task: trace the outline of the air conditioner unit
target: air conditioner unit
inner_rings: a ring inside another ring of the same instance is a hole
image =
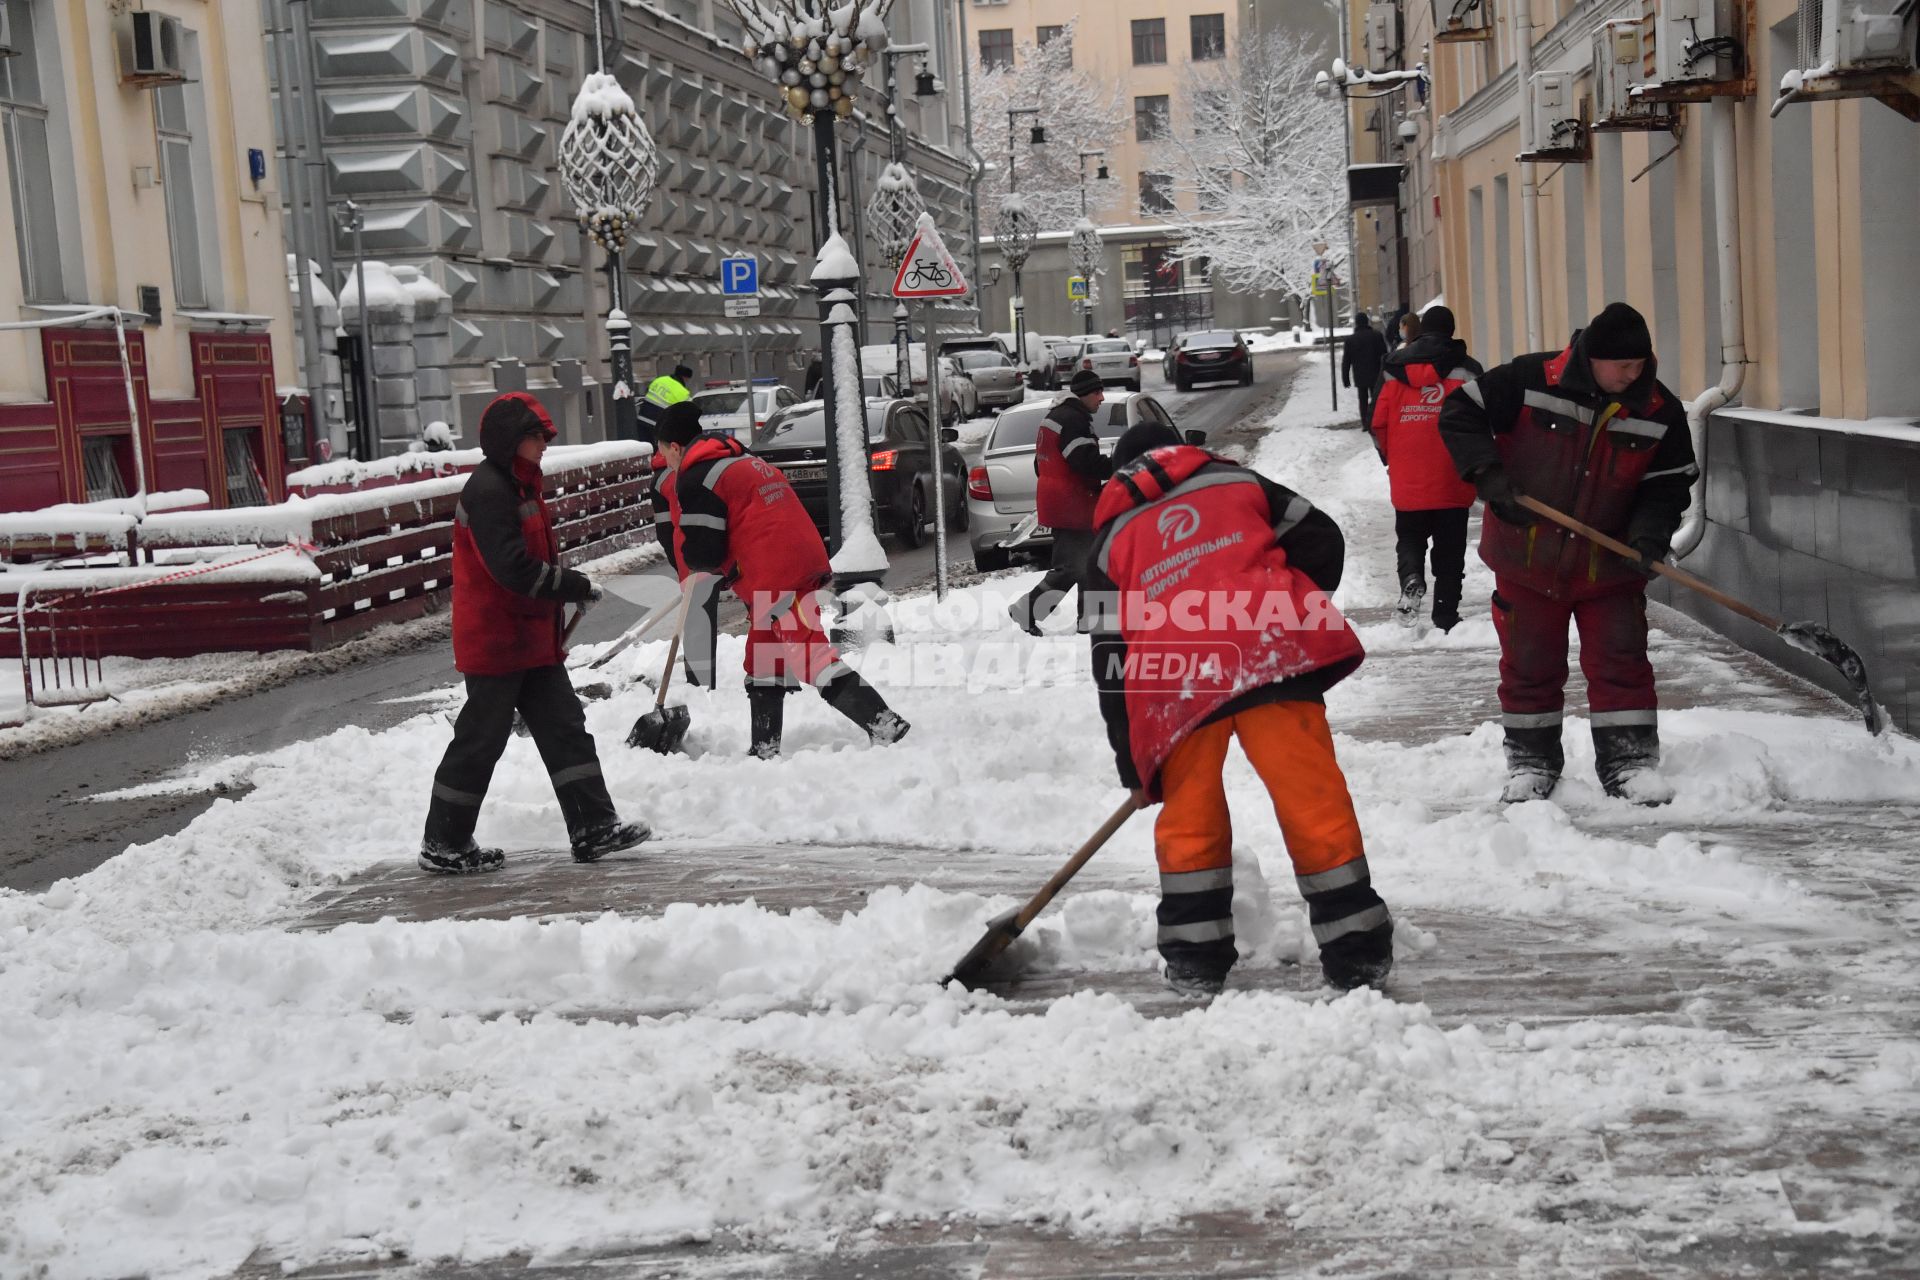
[[[1488,41],[1491,37],[1493,23],[1492,12],[1492,0],[1433,0],[1434,14],[1434,41],[1442,43],[1468,41]]]
[[[1368,5],[1365,22],[1365,42],[1368,53],[1367,66],[1377,70],[1388,69],[1390,56],[1401,50],[1398,29],[1398,8],[1391,0],[1375,0]]]
[[[1742,72],[1741,53],[1734,17],[1732,0],[1661,0],[1655,13],[1654,46],[1655,61],[1654,80],[1662,85],[1692,82],[1717,82],[1737,79]]]
[[[1853,71],[1914,68],[1916,55],[1916,6],[1895,4],[1895,0],[1801,0],[1799,11],[1799,65],[1813,75],[1812,69],[1841,73]]]
[[[1533,135],[1531,149],[1521,155],[1521,160],[1574,162],[1585,161],[1587,153],[1587,128],[1581,113],[1573,71],[1536,71],[1530,79]]]
[[[179,19],[144,11],[134,11],[123,16],[118,33],[122,83],[143,87],[184,82],[187,78],[183,56],[184,41],[182,24]]]
[[[1648,82],[1646,36],[1642,21],[1635,18],[1604,22],[1594,30],[1592,71],[1594,117],[1592,127],[1597,130],[1656,130],[1673,128],[1677,117],[1675,108],[1636,97],[1633,90]]]

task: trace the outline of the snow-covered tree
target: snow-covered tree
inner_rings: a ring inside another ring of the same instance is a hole
[[[991,167],[981,185],[982,209],[995,210],[1008,190],[1007,154],[1008,108],[1039,108],[1039,114],[1016,116],[1013,129],[1017,185],[1044,231],[1069,229],[1080,218],[1080,151],[1114,147],[1130,117],[1124,85],[1101,83],[1073,67],[1073,25],[1045,44],[1025,43],[1016,47],[1013,66],[983,69],[975,54],[973,147]],[[1086,163],[1088,207],[1097,215],[1118,198],[1113,183],[1095,180],[1096,159]],[[1046,129],[1046,144],[1030,145],[1030,128],[1037,123]]]
[[[1181,258],[1208,260],[1215,275],[1235,291],[1305,292],[1315,239],[1328,239],[1346,199],[1340,99],[1322,100],[1313,93],[1313,74],[1324,58],[1319,48],[1290,35],[1277,34],[1244,42],[1237,57],[1193,64],[1179,88],[1175,116],[1167,135],[1151,147],[1152,164],[1169,176],[1177,209],[1164,217],[1183,232]]]

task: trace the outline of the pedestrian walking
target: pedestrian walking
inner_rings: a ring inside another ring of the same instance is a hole
[[[803,399],[809,401],[819,398],[821,384],[823,377],[823,366],[821,358],[816,355],[809,360],[804,380]]]
[[[691,394],[689,386],[694,374],[689,366],[677,363],[671,374],[661,374],[650,382],[637,413],[639,437],[643,442],[652,443],[656,441],[659,421],[666,408],[689,399]]]
[[[491,872],[505,864],[501,850],[479,848],[473,834],[494,769],[510,738],[516,710],[526,724],[549,774],[577,861],[588,862],[650,838],[646,824],[620,821],[605,784],[593,739],[564,664],[562,617],[564,604],[586,605],[600,599],[600,590],[579,572],[561,567],[553,524],[542,495],[541,457],[556,432],[541,403],[526,392],[510,392],[492,400],[480,419],[480,439],[484,460],[471,473],[457,506],[453,538],[452,613],[455,665],[465,678],[467,699],[455,722],[454,736],[436,772],[418,862],[424,870],[443,873]]]
[[[765,760],[779,755],[783,724],[783,699],[804,684],[816,688],[828,705],[858,725],[877,746],[899,741],[910,727],[857,672],[843,662],[822,626],[820,592],[832,579],[824,542],[783,473],[747,451],[729,434],[701,434],[697,413],[664,416],[660,448],[676,473],[669,491],[678,561],[687,571],[716,574],[748,608],[750,628],[745,653],[745,680],[749,702],[752,754]]]
[[[1360,421],[1363,427],[1370,425],[1373,402],[1387,348],[1386,342],[1380,332],[1373,329],[1364,311],[1355,314],[1353,330],[1344,342],[1341,366],[1342,385],[1356,388],[1360,410]]]
[[[1399,316],[1394,340],[1396,345],[1413,341],[1420,336],[1422,319],[1422,314],[1409,311]]]
[[[1376,449],[1389,470],[1391,500],[1395,510],[1397,576],[1402,590],[1396,613],[1409,626],[1416,621],[1427,590],[1425,572],[1430,544],[1433,579],[1432,623],[1445,633],[1459,623],[1469,512],[1476,496],[1473,486],[1461,480],[1439,432],[1440,407],[1448,394],[1484,371],[1455,336],[1455,318],[1447,307],[1436,305],[1420,316],[1421,336],[1389,352],[1372,418]]]
[[[1397,348],[1405,339],[1401,323],[1409,311],[1403,307],[1397,307],[1387,315],[1380,331],[1389,352]]]
[[[716,688],[718,617],[721,584],[713,574],[701,574],[693,587],[680,649],[686,680],[696,687]],[[684,589],[691,574],[678,554],[672,519],[672,487],[678,470],[668,464],[665,452],[656,449],[651,461],[654,484],[653,504],[656,539]],[[678,415],[691,415],[698,424],[700,412],[692,401],[683,401],[668,407],[662,416],[663,424]]]
[[[1130,427],[1115,447],[1116,472],[1102,492],[1088,582],[1095,603],[1090,621],[1100,706],[1121,781],[1142,804],[1161,803],[1154,839],[1161,884],[1158,941],[1170,986],[1185,995],[1217,994],[1236,958],[1232,918],[1232,831],[1221,769],[1235,737],[1268,790],[1310,919],[1326,981],[1343,989],[1382,982],[1392,966],[1392,918],[1370,881],[1359,824],[1327,725],[1323,694],[1361,664],[1363,646],[1327,598],[1343,574],[1344,538],[1333,520],[1291,489],[1191,445],[1162,423]]]
[[[1610,303],[1559,352],[1526,354],[1462,384],[1443,404],[1439,429],[1461,476],[1474,483],[1487,508],[1479,552],[1496,576],[1492,610],[1501,645],[1499,692],[1509,773],[1502,799],[1516,801],[1550,796],[1563,769],[1562,726],[1570,622],[1579,629],[1598,776],[1607,794],[1651,805],[1671,799],[1671,787],[1660,774],[1655,677],[1648,655],[1645,587],[1652,563],[1666,559],[1698,471],[1683,404],[1659,381],[1647,322],[1632,306]],[[1523,493],[1632,546],[1644,559],[1634,563],[1537,517],[1517,500]]]
[[[1009,616],[1031,635],[1042,635],[1041,623],[1056,609],[1069,590],[1082,586],[1082,574],[1093,535],[1095,510],[1101,486],[1112,473],[1112,466],[1100,450],[1094,416],[1104,403],[1104,385],[1098,373],[1085,369],[1073,374],[1068,394],[1057,399],[1039,428],[1035,457],[1037,520],[1052,530],[1050,567],[1033,589],[1009,607]],[[1085,594],[1083,590],[1079,617],[1085,618]]]

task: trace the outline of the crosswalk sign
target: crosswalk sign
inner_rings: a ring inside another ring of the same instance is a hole
[[[1088,282],[1086,278],[1081,276],[1070,276],[1067,281],[1067,296],[1070,301],[1085,301],[1088,297]]]

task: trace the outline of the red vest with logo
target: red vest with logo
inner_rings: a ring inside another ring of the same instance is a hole
[[[1054,406],[1039,428],[1036,449],[1036,515],[1041,524],[1053,529],[1090,530],[1095,526],[1096,509],[1100,496],[1100,483],[1072,470],[1065,458],[1061,436],[1064,425],[1086,423],[1084,437],[1077,428],[1066,446],[1098,450],[1098,440],[1092,429],[1091,412],[1070,396]]]
[[[719,498],[725,507],[729,557],[722,574],[734,575],[731,588],[758,620],[764,609],[757,601],[772,601],[784,593],[810,591],[832,577],[824,541],[784,473],[750,453],[735,439],[704,436],[690,446],[668,490],[675,526],[676,556],[685,565],[682,501],[687,489],[700,484]]]
[[[1446,396],[1474,375],[1467,369],[1450,369],[1444,376],[1433,364],[1418,363],[1404,365],[1405,382],[1391,371],[1384,380],[1372,412],[1372,429],[1389,469],[1391,503],[1397,511],[1470,508],[1477,494],[1473,486],[1461,479],[1438,430],[1439,413]]]
[[[1119,591],[1117,628],[1127,644],[1126,699],[1132,754],[1139,777],[1154,789],[1161,766],[1179,743],[1225,704],[1248,692],[1314,671],[1343,665],[1342,678],[1361,663],[1365,651],[1351,627],[1305,572],[1292,567],[1279,540],[1313,508],[1299,497],[1284,511],[1274,512],[1260,480],[1249,471],[1191,446],[1171,446],[1154,451],[1106,484],[1099,503],[1094,563]],[[1112,615],[1102,601],[1098,630],[1114,630]]]
[[[1598,391],[1582,394],[1560,385],[1572,355],[1571,347],[1545,364],[1545,389],[1528,388],[1511,430],[1493,436],[1516,489],[1612,537],[1624,537],[1637,499],[1639,485],[1670,426],[1674,408],[1656,381],[1642,404],[1627,405]],[[1544,519],[1523,528],[1490,516],[1484,519],[1480,555],[1496,574],[1556,599],[1582,599],[1643,588],[1645,580],[1630,562]]]

